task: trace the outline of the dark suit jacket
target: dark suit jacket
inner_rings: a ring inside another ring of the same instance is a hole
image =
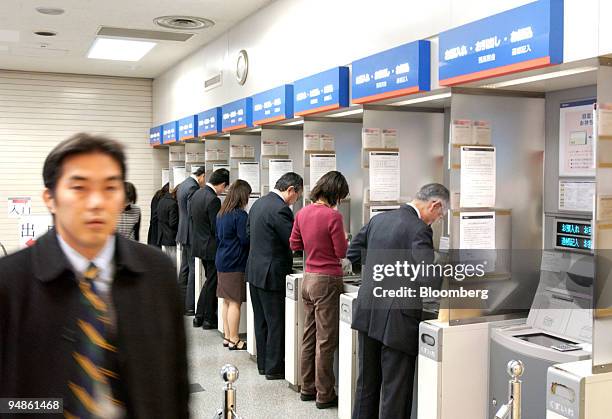
[[[176,239],[177,242],[183,245],[190,245],[191,241],[189,227],[190,224],[189,219],[189,201],[195,192],[200,189],[200,187],[197,181],[191,177],[189,177],[179,184],[176,191],[176,195],[179,209],[179,222],[178,231]]]
[[[221,206],[221,202],[215,192],[210,186],[206,185],[205,187],[195,192],[192,197],[189,205],[190,221],[191,252],[193,257],[197,257],[203,260],[207,260],[214,261],[217,249],[216,234],[216,218]]]
[[[150,224],[148,232],[147,244],[159,247],[160,245],[159,240],[158,217],[158,206],[160,201],[162,197],[156,193],[152,199],[150,207],[151,213],[150,220]]]
[[[178,206],[176,199],[174,199],[170,193],[166,193],[159,202],[157,210],[159,236],[158,241],[159,245],[168,246],[176,246],[176,239],[179,221]]]
[[[35,245],[0,260],[0,397],[67,397],[69,375],[75,361],[72,356],[81,293],[70,264],[59,246],[55,229],[38,239]],[[119,372],[125,385],[127,417],[132,418],[187,418],[189,393],[184,324],[175,270],[168,258],[155,248],[117,237],[115,259],[115,275],[112,292],[117,320],[117,344],[119,355]]]
[[[273,192],[257,200],[250,209],[247,227],[251,245],[247,265],[247,281],[254,286],[263,289],[277,291],[284,291],[286,275],[292,272],[293,257],[289,244],[294,219],[292,211],[282,198]]]
[[[400,257],[405,257],[412,263],[432,263],[434,259],[432,229],[421,220],[413,208],[405,204],[398,209],[374,216],[352,240],[346,257],[353,263],[361,263],[365,266],[362,271],[362,282],[356,302],[352,325],[353,329],[360,331],[390,347],[412,355],[418,354],[418,329],[421,319],[420,300],[403,301],[399,298],[375,298],[373,294],[374,288],[379,286],[388,289],[390,282],[375,282],[371,275],[371,267],[376,264],[386,264],[393,263]],[[413,284],[411,288],[418,289],[419,278]],[[370,251],[366,255],[362,255],[364,250]],[[397,282],[401,285],[409,285],[405,282]],[[422,285],[438,285],[424,282]]]

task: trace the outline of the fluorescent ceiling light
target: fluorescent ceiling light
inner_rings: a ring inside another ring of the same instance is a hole
[[[258,128],[248,129],[250,130],[245,130],[245,132],[258,132],[262,131],[262,128],[260,127],[256,127]]]
[[[139,61],[158,43],[146,41],[140,41],[112,38],[105,38],[97,37],[88,53],[88,58],[124,61]]]
[[[348,110],[343,112],[336,113],[328,115],[330,117],[335,117],[333,118],[347,116],[352,115],[359,114],[363,113],[363,108],[360,107],[360,108]]]
[[[566,76],[574,75],[597,70],[599,67],[591,66],[586,67],[581,67],[572,69],[564,70],[548,73],[532,76],[485,85],[481,86],[484,88],[498,88],[505,87],[534,82],[556,78]]]
[[[451,97],[451,92],[446,92],[448,93],[434,94],[436,95],[427,96],[411,99],[405,100],[400,102],[392,103],[391,105],[395,106],[399,106],[420,103],[427,102]]]

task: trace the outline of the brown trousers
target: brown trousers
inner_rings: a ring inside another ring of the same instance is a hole
[[[334,353],[338,346],[339,310],[339,297],[343,290],[342,278],[338,277],[305,272],[302,284],[302,297],[305,312],[304,329],[301,358],[301,372],[303,383],[301,392],[305,394],[316,395],[316,400],[321,403],[331,402],[336,396],[334,388],[335,378],[333,369]]]

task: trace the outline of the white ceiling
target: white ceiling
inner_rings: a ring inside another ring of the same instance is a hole
[[[191,53],[217,37],[240,21],[274,0],[59,0],[0,0],[0,69],[139,77],[154,78]],[[196,34],[186,42],[162,41],[141,60],[136,63],[89,59],[86,56],[100,26],[169,31],[154,24],[153,18],[166,15],[179,15],[203,17],[217,22],[214,27],[197,31],[184,31]],[[66,10],[63,15],[51,16],[38,13],[34,8],[41,7],[58,7]],[[40,30],[58,32],[56,37],[42,37],[32,33]]]

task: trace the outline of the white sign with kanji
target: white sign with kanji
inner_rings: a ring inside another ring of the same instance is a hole
[[[50,230],[53,226],[53,220],[51,215],[46,214],[44,215],[33,215],[25,216],[20,219],[18,227],[19,245],[22,248],[32,246],[37,238]]]
[[[9,197],[7,204],[7,212],[9,218],[18,218],[32,214],[31,213],[31,197]]]

